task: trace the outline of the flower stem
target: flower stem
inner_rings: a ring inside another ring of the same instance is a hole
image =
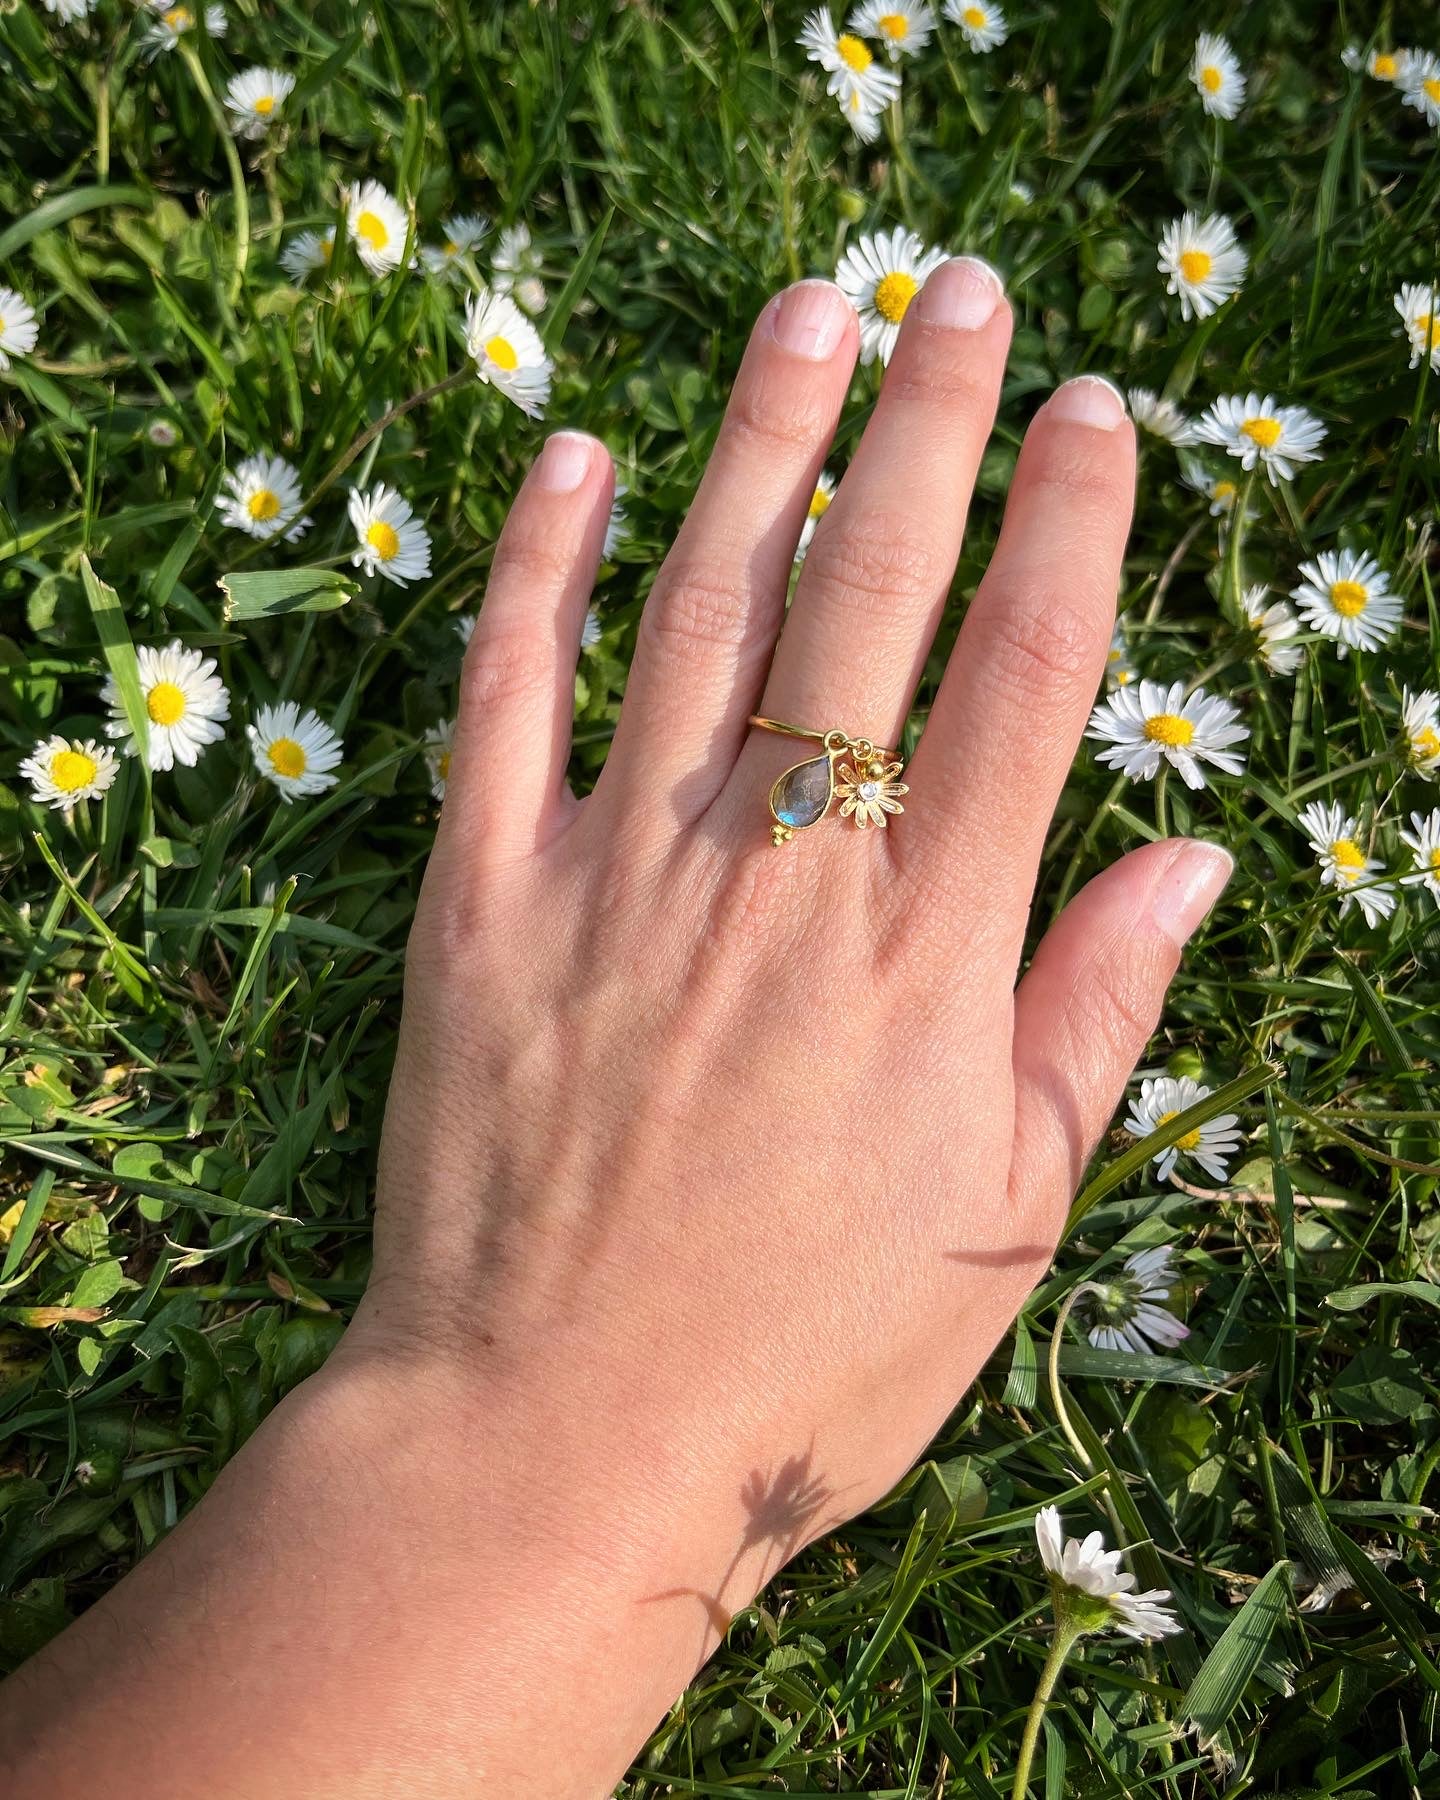
[[[248,194],[243,171],[233,135],[198,54],[190,44],[181,43],[180,48],[195,85],[213,120],[228,165],[235,204],[235,244],[228,298],[232,308],[238,299],[248,259],[250,232]]]
[[[1029,1777],[1045,1712],[1069,1654],[1081,1633],[1075,1626],[1057,1623],[1055,1636],[1029,1709],[1016,1767],[1010,1800],[1027,1800]]]

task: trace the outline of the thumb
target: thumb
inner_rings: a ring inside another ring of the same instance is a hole
[[[1012,1059],[1015,1090],[1015,1141],[1010,1180],[1011,1201],[1028,1209],[1062,1210],[1073,1194],[1094,1148],[1155,1028],[1184,945],[1214,904],[1233,872],[1233,858],[1219,846],[1188,840],[1167,840],[1133,851],[1097,876],[1075,897],[1045,935],[1016,992]]]

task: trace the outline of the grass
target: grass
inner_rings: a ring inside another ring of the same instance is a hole
[[[133,14],[113,0],[72,28],[22,0],[0,14],[0,54],[17,107],[0,142],[0,277],[42,312],[40,346],[0,381],[0,927],[5,965],[0,1123],[0,1669],[17,1664],[166,1533],[277,1398],[324,1360],[366,1281],[371,1183],[410,916],[435,817],[417,740],[455,706],[459,617],[478,605],[498,524],[543,431],[463,374],[458,289],[403,275],[372,283],[342,247],[326,277],[296,290],[276,266],[282,241],[335,220],[339,182],[373,174],[411,204],[427,238],[451,209],[531,224],[551,294],[543,330],[559,365],[549,420],[602,434],[630,485],[631,532],[596,593],[604,631],[577,680],[576,782],[602,763],[645,590],[701,471],[750,320],[776,285],[831,268],[850,232],[899,222],[1003,269],[1020,317],[999,424],[916,725],[990,548],[1023,423],[1056,380],[1087,368],[1168,392],[1190,411],[1251,385],[1314,409],[1330,427],[1324,458],[1282,489],[1252,484],[1247,530],[1224,537],[1162,443],[1147,439],[1121,606],[1144,675],[1205,682],[1243,707],[1250,772],[1201,792],[1115,781],[1083,750],[1058,811],[1041,878],[1037,925],[1094,869],[1167,828],[1219,839],[1239,855],[1238,877],[1187,961],[1148,1059],[1237,1086],[1247,1145],[1228,1189],[1156,1183],[1121,1134],[1103,1146],[1057,1266],[919,1471],[883,1506],[807,1551],[745,1614],[639,1759],[625,1794],[993,1796],[1006,1792],[1049,1634],[1030,1521],[1041,1503],[1129,1538],[1141,1584],[1173,1587],[1190,1633],[1153,1649],[1091,1639],[1070,1663],[1042,1731],[1033,1791],[1059,1795],[1434,1792],[1440,1648],[1429,1586],[1440,1431],[1435,1283],[1440,920],[1422,889],[1373,930],[1323,892],[1294,813],[1310,797],[1378,812],[1377,852],[1399,866],[1396,823],[1437,796],[1395,756],[1399,688],[1436,685],[1434,379],[1408,367],[1390,297],[1437,274],[1437,134],[1387,86],[1344,71],[1340,48],[1373,28],[1364,8],[1220,5],[1199,22],[1229,32],[1253,83],[1242,117],[1217,129],[1185,79],[1197,15],[1166,0],[1016,10],[1010,43],[977,59],[950,28],[906,74],[902,109],[872,153],[850,143],[793,42],[804,10],[716,0],[665,7],[232,6],[228,35],[143,62]],[[329,492],[302,547],[264,551],[209,516],[223,469],[267,447],[297,463],[309,494],[333,475],[399,484],[435,536],[435,576],[409,592],[364,582],[339,608],[224,619],[221,576],[349,564],[344,506]],[[238,719],[195,768],[146,779],[130,762],[104,802],[66,816],[34,807],[14,769],[42,733],[97,729],[100,676],[174,634],[219,656]],[[1385,652],[1344,659],[1314,642],[1294,679],[1267,677],[1236,620],[1243,585],[1293,586],[1300,559],[1343,543],[1374,549],[1406,599],[1404,632]],[[1064,1428],[1046,1370],[1059,1304],[1078,1279],[1165,1240],[1180,1251],[1189,1341],[1144,1365],[1092,1350],[1073,1330],[1057,1356]],[[237,721],[280,694],[316,707],[346,739],[339,786],[288,809],[252,782]],[[1159,229],[1186,205],[1232,215],[1253,261],[1242,293],[1206,323],[1183,326],[1153,267]],[[299,77],[279,135],[256,147],[217,131],[214,95],[248,62],[276,62]],[[857,376],[832,466],[854,447],[877,384]],[[1424,44],[1431,8],[1386,8],[1388,41]],[[1297,1605],[1317,1578],[1342,1591],[1323,1611]]]

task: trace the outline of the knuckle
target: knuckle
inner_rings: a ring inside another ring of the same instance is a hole
[[[666,566],[656,582],[642,616],[643,635],[663,647],[686,655],[717,649],[732,650],[743,644],[747,637],[750,608],[748,591],[707,562],[686,562]]]
[[[886,375],[884,403],[943,410],[976,421],[988,420],[996,405],[996,382],[978,369],[971,353],[957,354],[950,343],[953,334],[938,329],[927,337],[920,354],[895,359]]]
[[[878,611],[910,613],[931,602],[948,583],[949,571],[945,568],[930,535],[915,519],[901,513],[853,513],[818,531],[807,555],[803,583],[824,592],[825,603],[872,618]]]
[[[977,665],[991,684],[1017,696],[1031,697],[1037,689],[1060,689],[1067,693],[1093,687],[1098,677],[1105,624],[1098,609],[1090,611],[1047,593],[1038,597],[1028,585],[1024,592],[992,592],[984,606],[966,624]]]
[[[1163,989],[1151,957],[1132,948],[1129,941],[1110,940],[1105,953],[1092,958],[1088,979],[1076,984],[1067,1001],[1067,1028],[1074,1043],[1092,1045],[1098,1040],[1109,1061],[1123,1062],[1128,1069],[1142,1052],[1159,1019]]]
[[[829,435],[826,422],[821,417],[811,390],[796,380],[768,380],[759,374],[742,382],[734,394],[725,418],[724,433],[742,447],[748,459],[751,453],[770,454],[777,450],[796,452],[807,459]]]
[[[573,558],[558,543],[528,532],[522,533],[509,532],[502,537],[495,556],[490,585],[492,589],[511,586],[527,590],[541,589],[555,591],[568,585],[574,569]]]
[[[1111,515],[1123,504],[1128,505],[1128,494],[1108,458],[1094,454],[1092,445],[1074,443],[1069,436],[1053,437],[1046,435],[1039,446],[1035,478],[1040,486],[1086,508]]]
[[[482,711],[530,693],[547,682],[555,646],[530,624],[517,624],[486,629],[483,620],[466,655],[461,674],[461,705]]]

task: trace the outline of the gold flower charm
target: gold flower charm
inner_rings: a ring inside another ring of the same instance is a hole
[[[834,792],[841,800],[839,817],[853,816],[857,827],[863,828],[872,823],[882,828],[888,826],[887,814],[900,814],[905,810],[898,797],[909,792],[908,785],[894,778],[902,772],[903,764],[900,760],[888,761],[877,757],[855,767],[843,762],[839,767]]]

